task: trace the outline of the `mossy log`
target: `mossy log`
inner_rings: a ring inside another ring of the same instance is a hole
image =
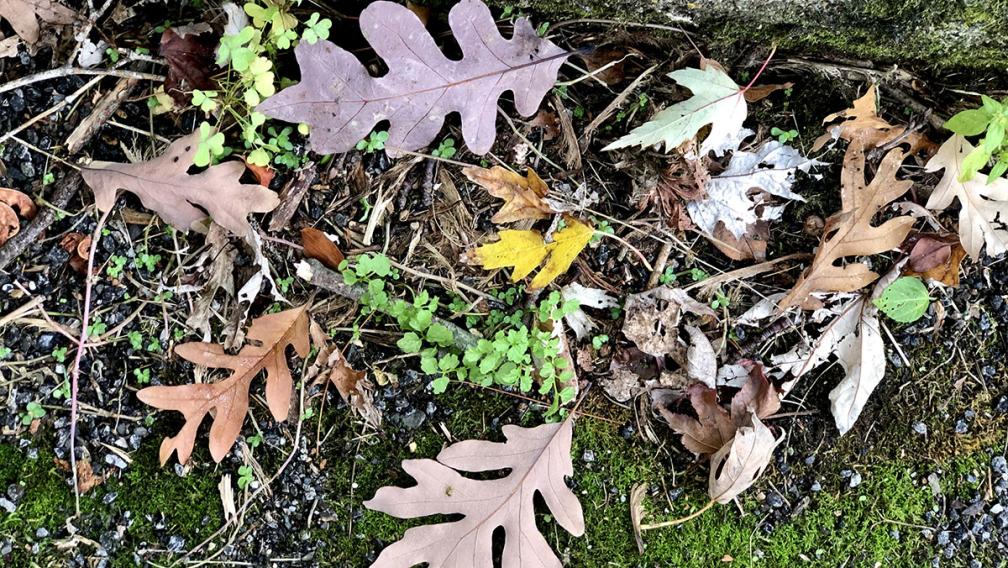
[[[1004,74],[1008,69],[1008,0],[589,0],[491,0],[500,7],[508,5],[519,7],[554,20],[586,18],[676,26],[695,33],[708,44],[775,45],[786,51],[806,56],[843,57],[870,60],[878,64],[910,64],[939,72],[956,69]]]

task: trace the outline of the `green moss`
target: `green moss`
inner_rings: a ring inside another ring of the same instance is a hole
[[[208,472],[193,472],[185,477],[176,476],[171,468],[162,469],[158,464],[156,443],[149,443],[132,455],[133,463],[121,479],[110,479],[81,497],[82,521],[73,521],[82,534],[95,540],[122,520],[123,511],[131,511],[132,521],[125,534],[125,543],[113,561],[114,566],[133,566],[132,551],[144,543],[157,542],[153,524],[162,517],[168,532],[185,538],[187,544],[194,545],[219,527],[222,521],[216,477]],[[37,459],[28,459],[23,450],[11,443],[0,443],[0,488],[6,489],[10,484],[20,484],[25,492],[14,513],[0,515],[0,534],[15,541],[14,553],[5,560],[9,566],[27,566],[30,558],[41,565],[63,558],[62,553],[55,548],[51,538],[36,539],[37,529],[44,528],[52,535],[64,533],[66,520],[74,515],[74,498],[67,474],[56,467],[48,442],[39,439]],[[41,556],[29,555],[31,543],[40,543]],[[111,504],[105,504],[103,498],[112,492],[117,496]]]

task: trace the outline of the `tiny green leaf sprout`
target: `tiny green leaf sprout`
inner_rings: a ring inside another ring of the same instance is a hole
[[[386,142],[389,136],[388,131],[379,131],[381,132],[372,131],[367,139],[362,140],[357,143],[356,148],[358,150],[364,151],[367,153],[375,153],[373,152],[384,150]]]
[[[444,159],[451,159],[456,154],[455,141],[452,137],[446,137],[440,144],[438,148],[432,151],[432,156]]]
[[[224,144],[225,138],[223,133],[218,131],[206,121],[203,121],[200,126],[200,140],[193,158],[194,165],[201,167],[208,166],[213,158],[217,158],[224,155]]]
[[[216,100],[218,93],[212,90],[203,91],[195,88],[192,93],[192,104],[204,112],[208,114],[216,110],[218,106]]]
[[[950,118],[943,126],[949,130],[964,137],[984,135],[978,147],[974,148],[962,161],[959,181],[969,181],[996,156],[996,160],[987,179],[988,184],[1005,174],[1008,169],[1008,144],[1006,138],[1006,130],[1008,130],[1008,96],[1000,102],[982,94],[982,107],[964,110]]]
[[[303,30],[301,39],[312,45],[321,39],[328,39],[330,30],[332,23],[328,18],[319,20],[320,15],[316,12],[312,14],[308,20],[304,22],[305,29]]]
[[[785,144],[797,138],[800,135],[796,129],[791,129],[786,131],[777,127],[773,127],[770,132],[772,136],[776,137],[781,144]]]
[[[877,298],[873,302],[884,314],[895,321],[902,323],[913,323],[922,317],[926,311],[931,301],[926,287],[918,277],[900,277],[884,289],[883,293]]]

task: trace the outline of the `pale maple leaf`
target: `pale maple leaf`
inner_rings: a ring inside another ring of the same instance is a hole
[[[39,39],[41,30],[39,21],[51,24],[71,24],[77,15],[75,11],[53,0],[0,0],[0,16],[7,20],[14,32],[29,45],[36,43]]]
[[[667,76],[694,93],[692,97],[660,111],[649,121],[602,149],[611,150],[633,146],[646,147],[664,144],[666,153],[695,136],[702,127],[711,125],[711,130],[700,146],[699,154],[704,155],[711,150],[720,155],[727,149],[738,146],[743,123],[747,115],[747,106],[743,91],[725,72],[713,65],[709,65],[704,69],[687,68],[674,71]]]
[[[968,181],[960,181],[963,160],[974,148],[963,136],[956,134],[943,143],[936,154],[929,160],[925,167],[926,171],[932,172],[944,169],[944,173],[928,200],[926,207],[931,210],[942,211],[949,207],[956,198],[960,202],[959,223],[959,233],[961,244],[972,258],[979,259],[985,244],[987,256],[999,256],[1008,250],[1008,179],[1000,177],[992,180],[981,174]]]
[[[585,529],[582,508],[577,498],[565,483],[565,478],[574,475],[571,456],[572,419],[527,429],[512,424],[503,426],[506,443],[471,440],[455,443],[441,451],[436,460],[403,460],[402,467],[418,484],[405,489],[389,487],[379,488],[374,498],[364,503],[366,507],[401,518],[414,518],[432,515],[462,515],[463,519],[407,529],[402,539],[382,550],[372,568],[408,567],[423,563],[431,568],[493,566],[493,533],[500,527],[505,531],[501,565],[506,568],[560,568],[562,564],[537,528],[534,501],[536,494],[541,495],[556,522],[574,536],[581,536]],[[497,479],[472,479],[457,472],[486,472],[508,469],[507,475]]]
[[[499,241],[482,245],[464,255],[463,260],[468,263],[479,265],[486,269],[512,267],[512,281],[515,282],[527,276],[541,264],[543,265],[529,285],[530,290],[540,289],[546,286],[567,270],[581,251],[588,245],[594,232],[593,227],[573,217],[565,216],[565,227],[553,233],[551,242],[547,243],[539,232],[531,230],[504,230],[499,232]]]
[[[82,177],[94,192],[96,205],[100,211],[110,211],[121,189],[136,194],[144,206],[156,212],[166,221],[180,231],[187,231],[209,214],[215,222],[237,235],[246,236],[252,232],[247,219],[249,214],[272,211],[280,202],[275,193],[257,184],[243,184],[239,180],[246,167],[239,161],[228,161],[209,167],[201,172],[190,175],[188,171],[200,139],[200,132],[195,132],[171,143],[162,155],[148,161],[132,164],[96,161],[81,169]]]
[[[788,200],[804,201],[804,198],[791,190],[797,171],[807,172],[813,167],[824,164],[816,160],[803,157],[798,150],[770,139],[754,152],[734,150],[728,166],[722,173],[709,179],[705,186],[707,196],[703,199],[689,202],[687,208],[692,222],[712,236],[719,221],[737,238],[742,238],[757,221],[779,220],[785,206],[771,204],[766,197],[773,196]],[[752,192],[756,188],[762,192]]]
[[[460,112],[463,138],[471,151],[482,155],[489,151],[496,137],[497,101],[504,91],[513,91],[515,108],[522,116],[532,116],[554,83],[559,69],[570,53],[538,35],[525,17],[515,20],[511,40],[501,37],[488,6],[476,0],[463,0],[452,7],[447,18],[464,57],[452,61],[442,53],[418,17],[406,7],[383,1],[373,2],[360,14],[359,23],[365,38],[390,71],[382,77],[373,78],[355,56],[328,41],[301,42],[294,51],[301,69],[301,82],[264,101],[256,109],[272,118],[310,124],[312,149],[323,154],[350,151],[381,120],[391,121],[385,146],[390,156],[425,147],[437,137],[447,113]]]
[[[250,384],[262,371],[266,370],[266,401],[272,416],[279,421],[285,420],[289,412],[293,382],[286,358],[286,347],[293,346],[300,357],[307,357],[310,347],[307,305],[254,319],[247,337],[257,343],[245,345],[237,355],[229,355],[219,343],[191,342],[176,346],[175,353],[185,359],[202,366],[232,369],[232,375],[215,383],[146,387],[136,394],[142,402],[160,409],[178,411],[184,415],[185,423],[176,436],[165,438],[160,448],[160,461],[163,466],[175,451],[181,464],[187,462],[191,455],[199,425],[209,412],[214,411],[209,444],[211,456],[217,462],[221,461],[236,441],[248,410]]]

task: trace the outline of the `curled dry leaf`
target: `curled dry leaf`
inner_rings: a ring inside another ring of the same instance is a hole
[[[29,196],[17,190],[4,188],[0,188],[0,246],[20,232],[20,222],[17,215],[29,220],[35,217],[37,207]]]
[[[164,438],[160,450],[160,461],[163,466],[175,451],[180,463],[186,463],[191,455],[199,425],[209,412],[214,411],[209,444],[211,455],[215,462],[220,462],[233,445],[239,434],[248,408],[250,383],[261,371],[266,370],[266,401],[272,415],[278,421],[285,420],[289,412],[293,386],[293,382],[286,358],[286,348],[292,345],[299,356],[306,357],[309,351],[308,314],[307,305],[277,313],[266,315],[254,320],[248,332],[248,338],[259,344],[246,344],[237,355],[227,355],[222,345],[202,342],[186,343],[175,347],[175,354],[196,364],[216,368],[228,368],[234,372],[226,378],[215,383],[146,387],[136,394],[142,402],[160,409],[178,411],[184,415],[185,423],[176,436]]]
[[[717,366],[717,356],[710,341],[698,327],[689,324],[685,328],[689,335],[690,341],[687,351],[686,373],[690,378],[711,388],[716,388]]]
[[[529,284],[529,290],[541,289],[566,272],[577,256],[588,244],[594,232],[593,227],[571,216],[564,216],[566,226],[552,234],[552,242],[547,243],[539,232],[531,230],[504,230],[499,233],[500,241],[482,245],[463,256],[464,262],[481,266],[486,269],[492,269],[513,267],[511,278],[514,283],[527,276],[542,263],[542,268]]]
[[[478,0],[464,0],[451,7],[448,21],[463,55],[459,61],[446,58],[416,15],[406,8],[387,1],[372,2],[359,16],[362,34],[390,71],[377,79],[350,53],[323,39],[315,43],[301,42],[294,51],[301,69],[301,82],[262,102],[256,109],[270,117],[293,122],[307,122],[311,127],[310,142],[317,153],[349,152],[381,120],[390,120],[386,149],[391,156],[425,147],[437,137],[447,113],[460,112],[463,137],[470,150],[484,155],[492,146],[496,136],[497,100],[505,90],[513,91],[515,108],[522,116],[532,116],[555,81],[559,69],[569,53],[538,35],[525,17],[514,21],[512,39],[503,39],[487,6]]]
[[[164,91],[179,105],[187,105],[191,98],[192,89],[211,90],[217,86],[211,75],[213,69],[214,49],[219,41],[208,24],[198,24],[184,28],[167,28],[161,35],[159,54],[167,60],[168,68],[167,78],[164,83]]]
[[[105,480],[105,476],[95,474],[90,461],[84,460],[80,460],[76,462],[77,476],[77,485],[81,495],[85,494],[95,487],[102,484]],[[70,472],[72,467],[70,461],[57,458],[54,458],[55,465],[64,472]]]
[[[303,227],[300,232],[303,249],[303,253],[305,257],[315,259],[331,270],[336,270],[346,257],[340,250],[326,235],[325,233],[312,227]]]
[[[921,234],[916,239],[908,255],[905,274],[909,276],[920,276],[953,287],[958,287],[961,263],[967,253],[956,235]]]
[[[505,204],[490,220],[497,224],[501,224],[524,220],[546,219],[557,213],[544,199],[548,191],[548,187],[532,168],[528,168],[526,177],[501,166],[489,168],[470,166],[462,169],[467,178],[487,190],[490,195],[504,200]]]
[[[87,261],[89,257],[91,243],[92,241],[91,236],[76,232],[71,232],[62,237],[60,243],[60,247],[69,253],[68,263],[74,271],[80,274],[84,274],[87,269]]]
[[[238,248],[231,243],[225,230],[219,224],[211,223],[206,236],[206,242],[210,248],[199,260],[199,266],[209,261],[205,278],[192,303],[192,310],[186,321],[186,326],[203,332],[203,341],[209,341],[211,332],[210,318],[213,313],[213,305],[218,292],[223,290],[227,298],[234,298],[234,271]]]
[[[660,358],[677,350],[679,344],[678,333],[680,320],[684,312],[698,316],[716,318],[716,313],[707,305],[693,299],[683,290],[666,286],[660,286],[649,291],[628,296],[624,305],[625,317],[622,330],[625,336],[635,343],[640,350]]]
[[[309,332],[312,342],[318,350],[314,361],[305,373],[304,381],[314,380],[315,385],[328,380],[338,391],[342,399],[372,427],[377,429],[381,425],[382,415],[373,403],[373,384],[367,379],[365,371],[357,371],[352,368],[338,349],[334,349],[329,337],[313,319],[309,326]]]
[[[815,141],[811,149],[815,153],[831,140],[843,139],[863,149],[879,147],[899,139],[909,146],[909,155],[931,146],[931,142],[918,132],[906,133],[906,126],[894,126],[877,115],[877,87],[873,84],[862,97],[854,101],[852,108],[830,114],[823,121],[823,125],[840,119],[844,119],[836,124],[828,127],[826,132]]]
[[[686,391],[696,417],[674,412],[669,408],[669,402],[678,400],[676,396],[668,396],[668,391],[652,391],[652,405],[666,421],[672,430],[681,435],[683,446],[700,456],[709,456],[724,448],[733,438],[737,429],[747,422],[750,411],[760,418],[771,416],[780,409],[780,396],[776,388],[770,384],[763,372],[762,366],[757,363],[749,363],[747,381],[731,400],[729,413],[718,402],[717,391],[701,383],[694,383]]]
[[[64,25],[72,23],[77,15],[75,11],[53,0],[0,0],[0,15],[6,20],[17,35],[30,45],[39,41],[41,28],[39,22]]]
[[[853,256],[869,256],[897,248],[904,240],[915,221],[912,216],[898,216],[874,227],[871,221],[883,207],[906,192],[913,184],[908,180],[897,180],[895,176],[905,156],[899,148],[889,151],[883,159],[871,183],[865,184],[865,162],[864,147],[852,142],[846,150],[841,178],[842,209],[827,219],[822,241],[811,264],[781,303],[781,308],[800,306],[808,310],[820,307],[822,303],[812,295],[819,292],[848,292],[858,290],[877,279],[878,275],[862,263],[851,263],[844,266],[836,265],[845,258]]]
[[[762,423],[754,412],[750,412],[751,424],[739,428],[731,442],[718,450],[711,458],[709,485],[709,495],[712,500],[721,504],[727,504],[755,482],[769,464],[776,444],[776,440],[769,428]]]
[[[192,176],[188,173],[201,133],[195,132],[171,143],[163,154],[151,160],[134,164],[106,162],[94,162],[81,169],[81,175],[94,192],[96,205],[102,211],[109,211],[113,206],[119,191],[123,189],[137,195],[145,206],[154,211],[178,230],[187,231],[197,222],[205,218],[208,212],[215,222],[237,235],[245,236],[252,232],[247,219],[249,214],[272,211],[279,203],[277,195],[266,188],[255,184],[242,184],[239,180],[245,168],[241,161],[229,161],[214,165]]]
[[[575,333],[578,340],[584,339],[596,326],[594,322],[580,307],[588,307],[599,309],[611,308],[619,305],[618,300],[600,289],[583,286],[579,283],[573,282],[561,288],[561,296],[564,301],[577,300],[579,307],[564,315],[564,319]]]
[[[455,566],[493,567],[493,532],[503,527],[504,543],[501,562],[504,567],[529,566],[559,568],[563,565],[537,527],[533,498],[539,493],[556,522],[574,536],[582,536],[585,528],[581,505],[564,480],[574,474],[571,456],[572,418],[562,422],[530,428],[508,425],[503,426],[506,443],[469,440],[453,444],[440,452],[436,460],[403,460],[402,467],[418,484],[405,489],[388,487],[380,488],[374,498],[364,503],[366,507],[401,518],[414,518],[432,515],[463,515],[460,520],[409,528],[401,539],[385,548],[371,568],[405,567],[425,563],[431,568]],[[507,476],[495,479],[472,479],[457,472],[485,472],[508,469]]]

